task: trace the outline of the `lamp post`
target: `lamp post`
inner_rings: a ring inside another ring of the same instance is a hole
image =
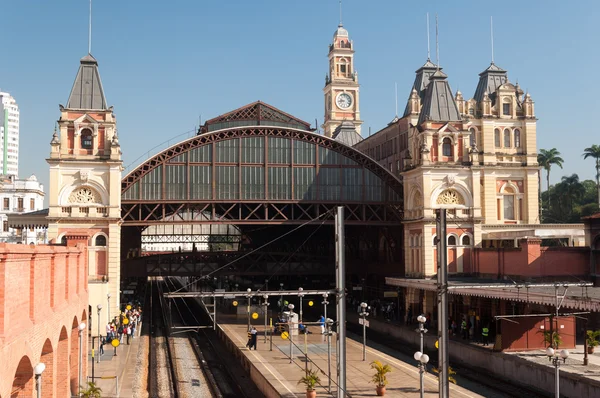
[[[98,358],[97,363],[101,362],[100,361],[100,343],[101,345],[100,336],[100,329],[101,319],[100,317],[102,308],[103,308],[101,304],[99,304],[97,305],[98,325],[97,329],[98,331]]]
[[[82,323],[79,324],[78,328],[79,334],[78,332],[79,338],[79,354],[78,375],[78,388],[77,386],[78,391],[77,396],[80,396],[79,390],[80,390],[82,383],[81,385],[82,379],[82,367],[83,349],[82,345],[83,337],[83,332],[86,328],[86,324],[82,322]]]
[[[420,376],[420,397],[423,398],[424,396],[424,380],[423,376],[426,369],[426,364],[427,364],[429,360],[429,356],[428,355],[421,352],[422,351],[418,351],[414,354],[414,358],[418,363],[419,370]]]
[[[37,398],[41,398],[42,396],[41,392],[42,388],[42,373],[44,372],[46,365],[43,363],[38,363],[34,368],[34,373],[36,382],[36,386]]]
[[[267,339],[267,324],[268,312],[268,308],[269,304],[268,299],[269,296],[266,294],[262,297],[264,297],[264,303],[263,301],[264,311],[264,321],[265,325],[264,336],[264,342],[266,345]]]
[[[247,323],[248,331],[250,331],[250,323],[251,325],[250,316],[251,298],[251,288],[247,288]]]
[[[333,320],[328,318],[326,318],[326,327],[327,339],[328,361],[328,391],[331,392],[331,345],[330,340],[332,333]]]
[[[285,308],[283,302],[283,295],[282,293],[280,297],[279,309],[281,312]],[[280,283],[280,291],[283,291],[283,283]]]
[[[366,317],[370,314],[366,311],[368,310],[368,305],[364,302],[363,301],[360,305],[361,311],[359,315],[360,315],[362,319],[363,331],[363,361],[366,361]]]
[[[288,327],[289,331],[288,336],[290,343],[289,347],[290,349],[290,356],[289,354],[291,364],[293,361],[293,343],[292,338],[293,318],[294,312],[293,313],[294,305],[294,304],[289,304],[288,307],[289,311],[288,322]]]
[[[551,347],[546,348],[546,354],[552,362],[555,367],[555,397],[560,398],[560,376],[559,372],[560,364],[560,360],[564,363],[569,356],[569,350],[564,349],[559,352]]]
[[[328,319],[327,316],[327,305],[329,304],[328,299],[327,301],[328,296],[325,292],[323,295],[323,299],[322,303],[324,307],[324,311],[323,315],[326,321]]]
[[[107,313],[108,321],[110,322],[111,319],[110,314],[110,304],[111,292],[107,293]]]
[[[300,287],[298,289],[298,294],[300,302],[299,321],[301,323],[302,323],[303,315],[303,295],[304,297],[303,289],[304,288]]]
[[[420,396],[423,397],[424,391],[424,384],[423,379],[426,365],[429,359],[429,357],[425,354],[423,354],[424,346],[424,335],[428,330],[424,328],[424,323],[426,322],[426,318],[424,315],[420,315],[416,318],[419,323],[419,327],[415,330],[420,334],[420,350],[414,354],[414,357],[418,362],[420,377]]]

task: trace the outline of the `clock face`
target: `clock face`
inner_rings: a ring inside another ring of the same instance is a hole
[[[346,93],[339,93],[336,99],[336,103],[339,108],[343,109],[347,109],[351,107],[352,103],[352,96]]]

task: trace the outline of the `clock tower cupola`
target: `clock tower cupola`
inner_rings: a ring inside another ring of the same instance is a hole
[[[340,23],[333,36],[333,42],[329,46],[329,71],[326,75],[324,91],[325,109],[323,129],[326,136],[331,137],[336,128],[344,122],[351,122],[354,126],[358,134],[360,134],[362,121],[360,120],[358,75],[354,67],[354,50],[353,43],[349,38],[348,31]]]

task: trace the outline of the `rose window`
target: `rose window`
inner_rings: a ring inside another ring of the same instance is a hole
[[[436,203],[439,205],[464,205],[465,203],[464,198],[457,191],[453,190],[444,190],[438,197]]]
[[[74,191],[70,194],[69,199],[69,203],[101,203],[101,200],[98,194],[93,189],[86,187]]]

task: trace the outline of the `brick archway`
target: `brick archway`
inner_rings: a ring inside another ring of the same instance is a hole
[[[11,391],[11,398],[20,398],[24,397],[31,398],[33,394],[33,367],[30,360],[28,356],[24,356],[20,361],[14,376],[14,380]]]
[[[78,327],[79,323],[76,316],[74,317],[72,327],[70,341],[70,350],[69,355],[70,359],[69,363],[70,375],[70,391],[72,395],[77,395],[79,390],[78,385],[78,372],[79,350],[79,341],[78,343],[79,335]]]
[[[69,345],[67,329],[63,325],[60,335],[56,352],[57,356],[56,389],[56,397],[65,397],[69,396]]]
[[[54,358],[55,360],[54,351],[51,342],[48,338],[44,344],[41,355],[40,362],[45,364],[46,368],[42,375],[42,395],[45,397],[55,397],[54,384]]]

